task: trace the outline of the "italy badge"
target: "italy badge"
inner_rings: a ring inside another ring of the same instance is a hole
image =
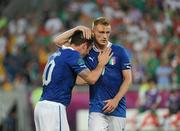
[[[111,57],[111,59],[109,61],[110,66],[111,65],[115,65],[116,63],[116,57],[115,56]]]

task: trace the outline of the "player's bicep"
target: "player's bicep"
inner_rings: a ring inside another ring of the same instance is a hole
[[[131,69],[125,69],[127,70],[123,70],[122,72],[124,79],[129,81],[131,84],[132,80],[132,73]]]

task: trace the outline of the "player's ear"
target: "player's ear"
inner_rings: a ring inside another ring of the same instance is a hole
[[[86,44],[87,43],[83,43],[79,46],[83,49],[84,49]]]
[[[87,44],[85,43],[83,43],[83,49],[86,49],[87,48]]]

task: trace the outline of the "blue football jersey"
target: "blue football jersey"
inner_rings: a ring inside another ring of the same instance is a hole
[[[93,85],[90,85],[90,112],[99,112],[103,113],[103,111],[102,110],[105,104],[104,101],[110,99],[114,98],[114,97],[117,93],[118,92],[123,81],[123,77],[122,70],[131,69],[131,66],[130,61],[125,49],[123,47],[109,43],[112,49],[113,55],[106,66],[105,66],[104,70],[101,75],[97,82]],[[99,53],[97,49],[95,47],[93,48],[92,48],[89,54],[84,58],[86,66],[91,70],[95,69],[98,63],[98,57]],[[106,114],[115,116],[126,117],[126,100],[124,96],[120,101],[117,108],[111,113]]]
[[[56,52],[50,56],[43,73],[43,92],[41,98],[41,100],[47,100],[57,102],[59,102],[65,105],[65,106],[69,105],[71,99],[72,91],[73,86],[74,86],[77,74],[81,72],[83,70],[87,68],[84,62],[84,61],[80,55],[80,53],[76,51],[69,47],[65,47],[61,48]]]

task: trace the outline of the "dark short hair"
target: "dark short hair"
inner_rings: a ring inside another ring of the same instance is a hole
[[[75,31],[73,35],[71,37],[71,44],[73,44],[77,46],[78,46],[86,42],[88,45],[89,46],[91,46],[93,41],[92,39],[88,39],[84,38],[83,33],[82,31]]]

